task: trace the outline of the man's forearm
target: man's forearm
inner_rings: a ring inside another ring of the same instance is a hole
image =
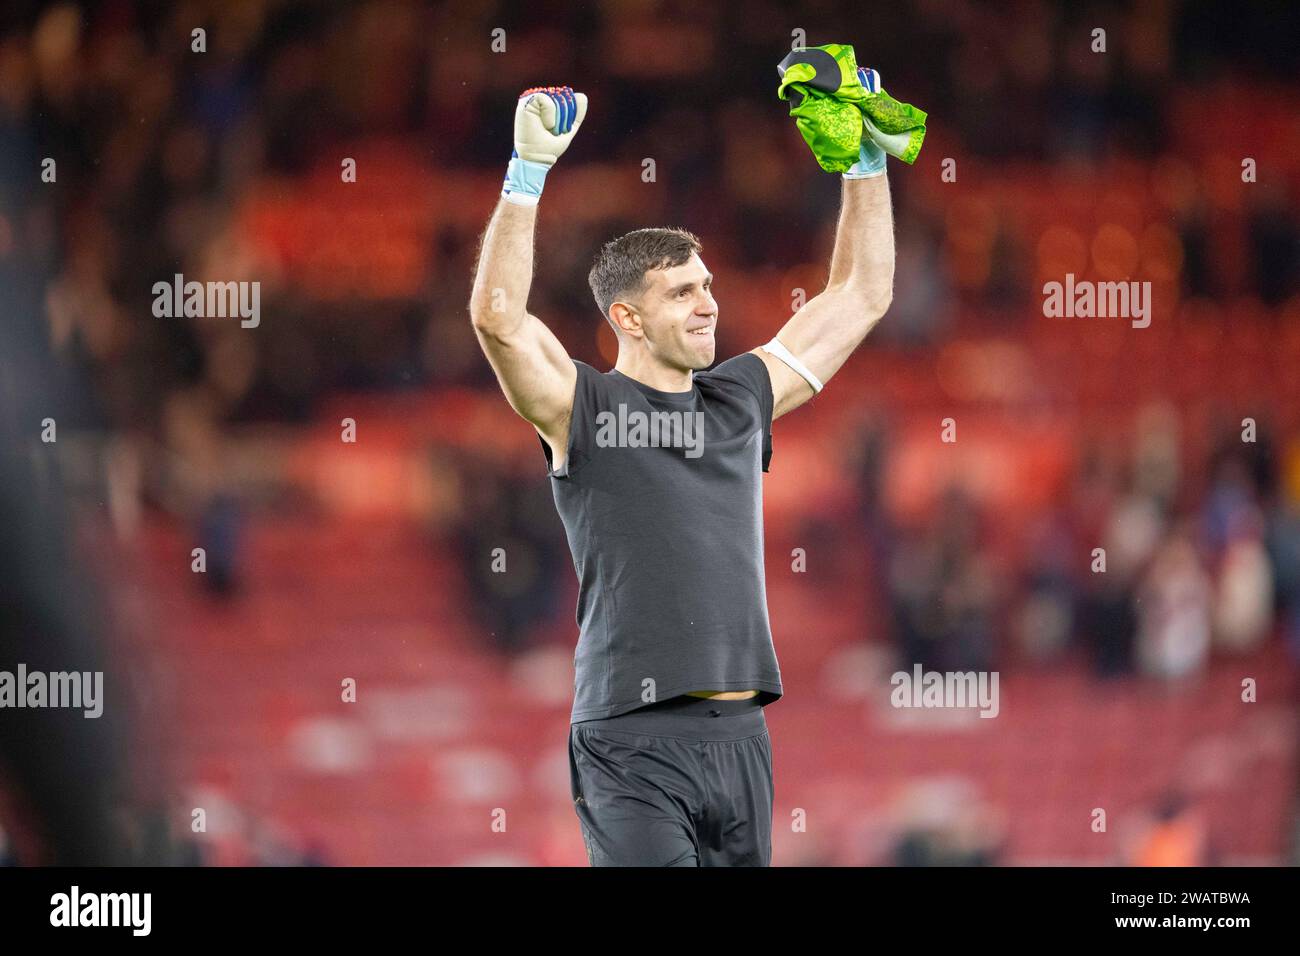
[[[894,268],[894,244],[889,192],[885,176],[843,180],[843,198],[827,288],[807,302],[782,328],[777,338],[821,384],[829,381],[885,313],[891,303]],[[782,414],[806,400],[816,386],[778,362],[773,362],[777,414]]]
[[[843,180],[841,208],[827,286],[827,290],[840,290],[859,296],[869,310],[878,311],[877,318],[887,307],[892,296],[895,256],[892,214],[887,176],[881,175],[871,178]]]
[[[537,206],[519,205],[501,198],[482,237],[470,305],[471,318],[476,326],[507,333],[524,320],[533,271],[534,241]]]

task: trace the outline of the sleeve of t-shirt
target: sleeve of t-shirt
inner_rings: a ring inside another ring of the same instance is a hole
[[[715,378],[739,384],[754,396],[755,412],[763,434],[762,470],[768,473],[772,450],[771,430],[774,401],[770,374],[764,361],[752,352],[745,352],[721,363],[708,373]]]
[[[607,384],[605,378],[594,367],[572,358],[576,371],[575,390],[564,464],[558,469],[553,468],[552,449],[541,435],[537,435],[545,456],[548,476],[562,479],[571,476],[590,460],[592,451],[591,444],[595,434],[594,421],[601,408],[601,397]]]

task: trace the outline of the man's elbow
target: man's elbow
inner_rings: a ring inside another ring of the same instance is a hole
[[[860,283],[848,282],[837,291],[845,299],[854,313],[864,316],[872,325],[886,314],[891,304],[893,295],[892,283],[866,282]]]
[[[476,294],[471,299],[468,306],[468,310],[473,328],[480,332],[490,332],[499,328],[509,320],[506,311],[490,298],[486,296],[480,296]]]
[[[468,309],[473,327],[478,331],[488,333],[510,332],[520,327],[527,317],[527,309],[502,287],[489,287],[485,284],[476,284],[471,293]]]
[[[871,318],[873,324],[885,315],[891,305],[893,296],[892,289],[886,288],[868,295],[865,299],[865,310]]]
[[[507,317],[505,290],[499,287],[493,287],[493,278],[480,272],[475,275],[469,298],[468,311],[474,328],[491,328]]]
[[[481,276],[476,275],[467,306],[470,317],[475,326],[490,319],[492,296],[487,286],[483,281]]]
[[[492,319],[490,310],[482,307],[475,303],[471,302],[468,308],[468,310],[473,328],[478,331],[484,331],[490,328],[492,324]]]
[[[473,329],[481,339],[489,339],[503,343],[509,341],[520,329],[526,318],[526,314],[471,303],[469,311]]]

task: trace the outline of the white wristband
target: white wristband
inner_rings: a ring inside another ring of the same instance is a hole
[[[807,381],[813,389],[815,394],[820,392],[824,387],[822,382],[787,348],[775,337],[771,341],[760,347],[777,357]]]

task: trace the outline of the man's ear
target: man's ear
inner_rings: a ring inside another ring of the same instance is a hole
[[[621,301],[611,304],[610,313],[613,323],[625,333],[640,337],[642,328],[641,318],[632,306]]]

